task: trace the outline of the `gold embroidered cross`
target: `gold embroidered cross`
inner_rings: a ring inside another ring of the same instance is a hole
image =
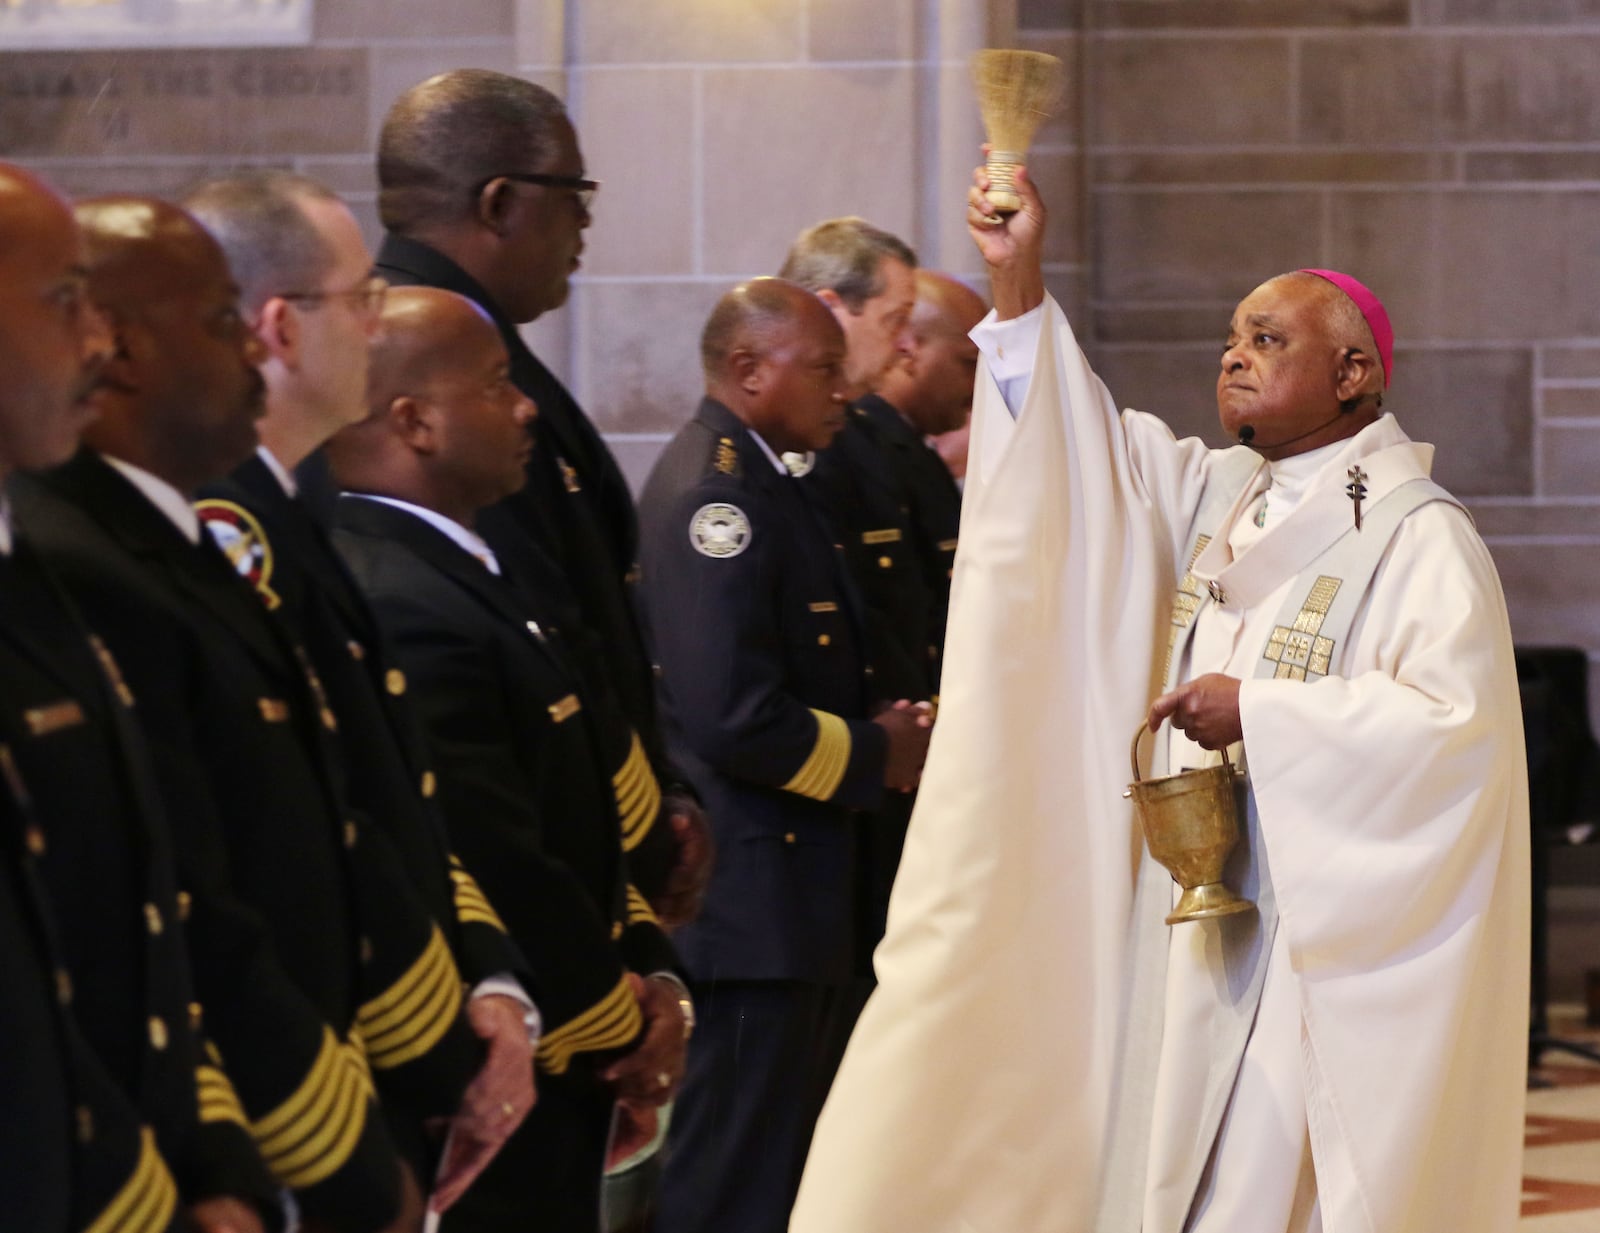
[[[1321,635],[1322,627],[1342,580],[1328,576],[1319,576],[1311,588],[1292,626],[1278,626],[1272,631],[1263,658],[1275,663],[1274,677],[1280,679],[1306,680],[1308,675],[1325,676],[1329,673],[1335,641]]]

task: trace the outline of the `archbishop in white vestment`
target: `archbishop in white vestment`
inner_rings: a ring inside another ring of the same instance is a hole
[[[1257,445],[1212,451],[1136,411],[1119,412],[1036,277],[1043,212],[1029,187],[1025,212],[986,236],[976,197],[972,219],[994,276],[997,310],[973,335],[988,358],[978,384],[940,717],[877,964],[878,980],[819,1123],[790,1230],[802,1233],[1490,1233],[1514,1229],[1519,1198],[1527,1017],[1528,815],[1520,711],[1509,628],[1496,572],[1464,509],[1428,479],[1432,454],[1379,409],[1393,349],[1386,314],[1359,282],[1322,270],[1258,287],[1231,322],[1218,399],[1225,427]],[[1214,764],[1198,715],[1236,691],[1234,760],[1249,772],[1248,826],[1227,878],[1260,906],[1251,914],[1166,927],[1172,881],[1145,853],[1127,801],[1127,743],[1153,697],[1172,720],[1157,733],[1156,770]],[[1300,306],[1333,298],[1362,345],[1329,348],[1326,400]],[[1267,393],[1301,417],[1275,420]]]

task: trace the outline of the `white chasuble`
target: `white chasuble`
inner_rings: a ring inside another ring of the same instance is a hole
[[[1328,676],[1294,680],[1256,676],[1285,598],[1305,580],[1256,568],[1248,605],[1201,602],[1175,680],[1218,670],[1240,678],[1244,749],[1277,917],[1253,1028],[1216,1134],[1197,1134],[1218,981],[1212,921],[1169,929],[1164,980],[1141,983],[1130,954],[1132,891],[1143,851],[1126,801],[1127,743],[1165,668],[1174,592],[1209,476],[1238,473],[1239,454],[1176,441],[1157,419],[1115,409],[1050,300],[1031,379],[1014,421],[987,370],[980,372],[941,713],[877,964],[880,985],[862,1017],[817,1130],[791,1227],[798,1233],[1403,1233],[1494,1233],[1515,1228],[1520,1176],[1527,981],[1527,807],[1518,697],[1503,599],[1488,555],[1460,509],[1440,500],[1411,511],[1392,537]],[[1336,508],[1349,520],[1345,468],[1397,447],[1417,451],[1388,416],[1267,493],[1265,528],[1239,526],[1258,511],[1265,474],[1252,478],[1195,566],[1218,579],[1268,560]],[[1154,1088],[1134,1230],[1097,1220],[1105,1162],[1119,1107]],[[1121,1064],[1154,1028],[1159,1066],[1136,1076]],[[1175,769],[1213,759],[1178,737],[1166,750]]]

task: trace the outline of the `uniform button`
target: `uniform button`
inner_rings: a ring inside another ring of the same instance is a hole
[[[192,897],[187,891],[180,891],[177,895],[177,910],[179,921],[188,921],[192,908]]]
[[[43,831],[38,826],[29,826],[26,835],[26,845],[30,853],[35,857],[42,857],[45,853],[47,845]]]
[[[357,824],[351,820],[346,820],[343,829],[343,838],[344,846],[348,849],[354,849],[358,840],[358,831]]]
[[[187,1007],[191,1031],[200,1032],[203,1021],[203,1006],[197,1002],[191,1002]]]
[[[406,689],[406,679],[404,673],[396,668],[390,668],[386,674],[385,679],[386,688],[391,695],[399,696],[404,694]]]
[[[425,798],[431,798],[435,795],[437,788],[436,775],[429,769],[422,774],[420,785],[421,795]]]
[[[337,720],[333,711],[328,706],[323,706],[320,713],[321,721],[327,731],[337,731]]]
[[[893,563],[892,557],[887,556],[881,556],[878,559],[878,564],[880,568],[887,569],[891,567]]]
[[[796,843],[796,834],[793,832],[786,832],[783,838],[786,844],[792,845]]]
[[[621,922],[615,922],[612,927],[611,935],[613,942],[621,939],[624,928]]]
[[[70,974],[65,968],[60,968],[55,971],[56,996],[60,1005],[67,1006],[71,1004],[73,997],[73,987]]]
[[[365,647],[358,641],[354,640],[350,640],[347,644],[348,651],[353,660],[360,661],[365,658]]]
[[[833,548],[837,551],[842,551],[844,546],[840,543],[834,543]]]
[[[148,1023],[148,1036],[152,1048],[159,1052],[165,1050],[169,1042],[168,1030],[164,1021],[158,1016],[151,1016]]]
[[[77,1140],[82,1145],[87,1145],[93,1142],[95,1131],[95,1125],[93,1113],[89,1106],[80,1104],[75,1111]]]
[[[163,927],[162,915],[156,905],[152,903],[146,903],[143,908],[147,929],[152,936],[161,934]]]
[[[360,939],[359,946],[359,955],[361,962],[365,964],[371,962],[373,958],[373,946],[370,938],[364,936]]]
[[[935,660],[938,658],[939,652],[937,646],[929,645],[927,649],[929,660]]]
[[[831,636],[825,633],[820,635],[819,634],[817,641],[819,645],[825,647],[831,644]]]
[[[541,629],[538,623],[532,619],[525,622],[525,626],[530,634],[536,637],[541,637]]]
[[[660,664],[652,664],[652,669],[654,676],[658,679],[662,679],[664,674]]]
[[[875,675],[875,670],[873,666],[869,664],[870,665],[865,666],[864,672],[866,677],[870,679]]]

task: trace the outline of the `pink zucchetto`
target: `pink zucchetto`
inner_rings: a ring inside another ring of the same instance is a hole
[[[1391,380],[1394,337],[1392,324],[1383,303],[1368,287],[1352,276],[1335,271],[1323,269],[1305,268],[1297,271],[1324,279],[1344,292],[1357,307],[1366,321],[1372,334],[1384,372],[1386,389]]]

